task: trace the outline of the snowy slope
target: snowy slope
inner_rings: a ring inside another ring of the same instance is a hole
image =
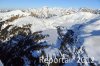
[[[0,60],[0,66],[4,66],[3,65]]]
[[[29,14],[30,13],[25,13],[20,10],[16,10],[12,11],[3,13],[0,13],[0,18],[2,18],[2,21],[10,18],[11,17],[18,15],[21,16],[28,16]]]
[[[4,13],[0,13],[0,19],[1,17],[3,22],[4,21],[15,15],[25,16],[26,17],[19,18],[15,20],[12,22],[7,23],[6,25],[10,24],[16,26],[20,26],[28,24],[32,24],[31,30],[33,31],[31,32],[42,31],[43,31],[43,34],[47,34],[50,36],[44,39],[45,40],[49,43],[49,44],[54,46],[55,47],[57,43],[58,34],[57,33],[57,28],[55,27],[60,26],[62,26],[68,29],[72,29],[77,32],[79,41],[81,43],[80,45],[84,46],[89,57],[94,57],[94,60],[99,62],[100,64],[100,50],[99,52],[100,48],[100,44],[99,46],[100,42],[100,14],[96,14],[89,12],[78,11],[67,9],[61,9],[57,10],[59,9],[47,8],[48,7],[40,9],[35,9],[25,10],[25,12],[20,11],[22,10],[17,10],[9,12]],[[55,54],[59,53],[59,50],[56,48],[49,48],[44,51],[51,56],[51,55],[55,53]],[[31,12],[37,13],[36,14],[41,17],[30,16]],[[56,15],[51,17],[52,16],[49,14]],[[45,18],[43,18],[40,16],[47,17]],[[47,18],[49,16],[50,16],[50,18]],[[47,52],[50,51],[49,53]]]

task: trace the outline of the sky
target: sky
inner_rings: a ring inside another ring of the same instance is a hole
[[[39,8],[45,6],[52,7],[56,7],[69,8],[69,7],[76,8],[84,7],[95,8],[100,8],[100,0],[0,0],[0,8]]]

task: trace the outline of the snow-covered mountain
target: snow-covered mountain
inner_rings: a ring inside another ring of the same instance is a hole
[[[80,66],[92,66],[89,62],[91,61],[89,60],[88,62],[88,58],[90,59],[91,57],[91,60],[94,64],[95,66],[99,66],[100,62],[100,44],[99,46],[100,40],[100,10],[98,9],[94,9],[84,8],[76,9],[70,8],[72,9],[56,8],[50,8],[46,7],[38,9],[33,8],[35,9],[18,10],[11,10],[7,11],[7,10],[4,12],[0,11],[0,31],[9,25],[13,25],[6,31],[10,31],[14,26],[20,27],[24,27],[22,26],[30,24],[33,25],[30,28],[33,33],[35,32],[42,31],[43,36],[44,35],[46,34],[49,36],[45,38],[44,37],[43,41],[46,41],[49,46],[50,44],[50,47],[49,48],[45,48],[44,51],[47,57],[49,55],[50,57],[57,56],[59,57],[60,53],[62,53],[68,55],[67,53],[70,52],[71,54],[71,62],[69,63],[64,64],[64,66],[72,66],[74,63],[74,66],[78,66],[77,61],[79,58],[83,58],[85,59],[85,63],[81,64],[83,63],[81,61]],[[67,34],[68,32],[68,35],[74,33],[75,34],[71,35],[71,38],[69,36],[69,39],[71,39],[72,40],[68,43],[69,42],[65,40],[67,40],[66,37],[68,38],[68,36],[66,36]],[[2,41],[6,41],[9,39],[7,38],[4,40],[0,40]],[[37,53],[34,53],[32,54],[36,56]],[[64,46],[62,49],[62,45],[64,44]],[[59,31],[60,29],[60,33]],[[71,32],[72,30],[72,33]],[[63,43],[64,42],[66,43]]]

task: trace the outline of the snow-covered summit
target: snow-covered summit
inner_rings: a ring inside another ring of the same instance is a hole
[[[62,16],[71,14],[79,12],[88,12],[96,14],[100,14],[100,10],[99,9],[95,9],[83,8],[76,9],[74,8],[54,8],[44,7],[42,8],[36,8],[24,9],[18,10],[20,9],[16,10],[15,9],[13,10],[0,10],[0,18],[4,18],[5,16],[5,18],[8,17],[15,16],[16,15],[25,16],[29,16],[29,15],[40,18],[49,18],[55,16]],[[3,14],[2,11],[5,11]],[[6,16],[5,15],[6,13]]]
[[[94,57],[94,61],[100,63],[100,59],[99,57],[100,53],[99,48],[100,50],[100,44],[99,46],[100,40],[100,10],[98,9],[92,9],[84,8],[76,9],[70,8],[72,9],[58,8],[54,8],[42,7],[44,8],[37,9],[33,8],[35,9],[16,10],[13,10],[8,12],[0,13],[0,23],[2,26],[2,27],[0,26],[1,29],[3,29],[7,26],[9,25],[13,25],[6,31],[10,31],[14,26],[22,27],[24,25],[31,24],[32,26],[30,28],[32,32],[43,31],[42,34],[47,34],[50,36],[48,37],[47,37],[43,40],[45,41],[50,45],[52,46],[47,49],[44,49],[45,53],[51,56],[54,54],[55,55],[60,53],[59,49],[60,45],[65,43],[60,43],[65,40],[59,40],[64,37],[64,33],[65,35],[68,31],[73,30],[75,34],[74,35],[71,39],[76,39],[77,36],[77,42],[75,42],[73,46],[68,45],[64,46],[67,47],[70,52],[71,52],[73,57],[71,58],[77,58],[75,54],[74,55],[74,50],[75,48],[84,47],[85,50],[87,50],[83,52],[83,49],[79,49],[81,50],[78,55],[78,57],[81,57],[81,54],[84,57]],[[59,33],[58,28],[58,26],[60,31],[61,29],[61,37]],[[74,59],[73,61],[75,61]]]

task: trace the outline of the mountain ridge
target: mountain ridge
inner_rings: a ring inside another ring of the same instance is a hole
[[[67,10],[62,8],[60,9],[44,7],[45,8],[38,9],[20,10],[15,10],[7,12],[2,13],[1,11],[0,16],[0,35],[2,42],[0,42],[6,44],[8,40],[9,43],[9,38],[14,36],[15,38],[15,39],[11,39],[12,42],[10,43],[15,44],[17,43],[24,39],[25,36],[27,39],[27,34],[29,34],[28,37],[29,37],[32,31],[33,35],[32,33],[33,36],[41,37],[39,39],[37,37],[35,41],[39,41],[39,43],[43,42],[44,46],[46,44],[50,46],[51,47],[43,49],[43,53],[41,50],[33,52],[33,56],[38,57],[42,53],[45,55],[43,56],[48,56],[52,58],[55,56],[59,57],[62,53],[68,55],[68,58],[73,61],[72,62],[64,64],[65,66],[70,65],[68,66],[72,66],[71,63],[76,65],[73,66],[78,66],[78,65],[82,66],[84,65],[86,66],[93,65],[95,66],[100,64],[99,51],[99,46],[100,40],[99,42],[100,37],[98,36],[100,36],[99,31],[100,33],[100,10],[93,10],[86,8],[82,8],[78,10],[73,9],[69,9]],[[83,60],[78,58],[80,58],[84,58],[85,62],[85,63],[82,64],[82,62],[78,63],[77,62],[78,59],[81,60]],[[26,63],[28,63],[27,60],[26,62],[24,57],[25,64]],[[92,54],[94,58],[92,61]],[[46,37],[45,37],[41,35],[46,35]],[[41,39],[44,38],[41,42],[41,40],[38,40]],[[16,38],[17,39],[20,41],[17,42]],[[95,48],[95,52],[93,54],[93,52]],[[19,38],[24,38],[22,39],[18,39]],[[51,63],[51,66],[52,66],[53,63]],[[31,65],[31,61],[29,62]],[[46,64],[50,64],[49,62]],[[23,34],[24,34],[26,35],[21,35]],[[93,62],[93,64],[90,63]],[[21,32],[22,34],[20,35]],[[39,32],[39,36],[38,35]],[[96,43],[96,47],[95,45]],[[67,56],[63,56],[65,57]]]

